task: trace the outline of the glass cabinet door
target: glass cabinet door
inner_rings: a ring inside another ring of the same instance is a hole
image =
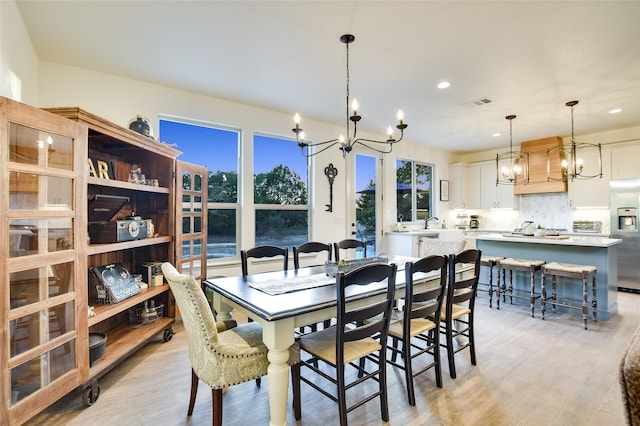
[[[9,412],[14,407],[47,399],[43,390],[53,384],[72,389],[79,384],[79,323],[78,313],[87,311],[79,306],[82,286],[77,283],[78,262],[76,253],[80,236],[78,232],[78,187],[83,176],[79,171],[76,124],[31,107],[9,108],[16,104],[3,98],[1,117],[7,133],[2,138],[2,170],[8,181],[1,184],[9,191],[2,191],[2,233],[9,245],[2,248],[3,259],[2,300],[6,300],[1,313],[4,335],[1,358],[9,364],[1,367],[9,373],[3,376],[3,400],[9,404]],[[30,109],[51,121],[28,123],[19,112],[23,109]],[[53,131],[45,131],[49,126]]]

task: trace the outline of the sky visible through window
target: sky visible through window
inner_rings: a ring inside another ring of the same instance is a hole
[[[221,147],[237,146],[239,131],[220,129],[165,120],[161,120],[160,129],[161,140],[169,144],[177,144],[176,149],[184,153],[177,158],[182,161],[205,166],[212,172],[237,170],[238,164],[238,150],[216,149],[216,147]],[[292,143],[290,148],[284,152],[280,149],[269,149],[268,144],[259,144],[254,153],[254,173],[264,173],[270,171],[274,164],[282,163],[294,171],[307,183],[306,162],[296,144]],[[367,188],[371,178],[375,177],[375,161],[367,162],[366,167],[359,166],[356,171],[356,192]],[[341,164],[335,164],[341,174],[345,173],[344,168]],[[325,168],[321,160],[315,160],[319,167]],[[258,136],[268,139],[266,136]]]

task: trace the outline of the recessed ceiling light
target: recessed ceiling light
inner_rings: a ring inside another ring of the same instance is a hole
[[[449,87],[450,85],[451,84],[447,81],[442,81],[436,86],[440,89],[444,89]]]
[[[609,111],[610,114],[614,114],[618,113],[622,111],[622,109],[618,108],[616,108]]]
[[[497,137],[501,136],[501,133],[497,132],[492,134],[493,137]]]

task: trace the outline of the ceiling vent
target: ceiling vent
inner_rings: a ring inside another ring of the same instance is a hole
[[[490,98],[486,97],[484,97],[479,99],[471,101],[472,104],[476,106],[481,106],[492,103],[493,102]]]

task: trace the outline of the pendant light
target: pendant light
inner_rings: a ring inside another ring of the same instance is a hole
[[[509,122],[510,132],[509,136],[510,144],[510,150],[496,156],[496,185],[504,184],[507,185],[526,184],[529,180],[529,154],[525,152],[514,151],[512,137],[512,122],[516,117],[516,115],[509,115],[505,117]]]
[[[574,117],[573,119],[574,108],[580,101],[574,100],[564,104],[569,107],[571,112],[571,139],[570,144],[547,150],[547,180],[563,181],[584,180],[598,177],[602,179],[602,156],[601,145],[588,143],[576,142],[574,132]],[[560,179],[551,177],[553,162],[552,157],[554,152],[560,152],[561,168],[562,174]],[[589,157],[593,164],[586,165],[584,162],[584,157]]]

